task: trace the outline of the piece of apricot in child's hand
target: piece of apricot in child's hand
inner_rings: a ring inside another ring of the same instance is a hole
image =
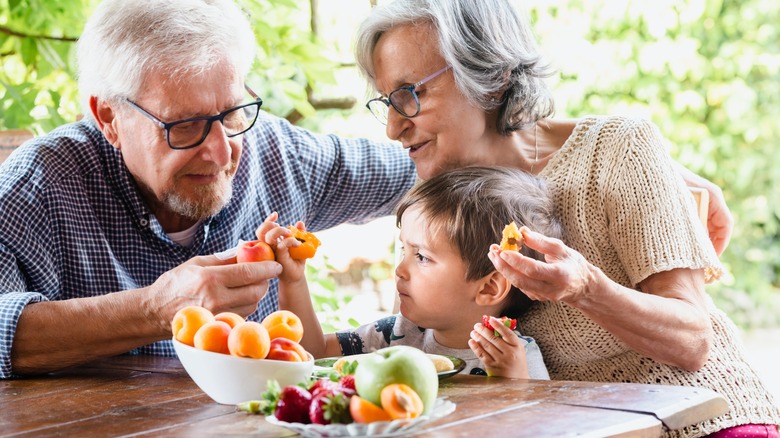
[[[502,317],[498,318],[504,326],[508,327],[511,330],[515,330],[517,326],[517,319],[511,319],[505,316]],[[483,315],[482,319],[482,323],[486,328],[494,330],[494,335],[498,337],[502,337],[501,336],[498,331],[493,328],[490,323],[490,315]]]
[[[504,227],[502,234],[502,239],[500,245],[500,250],[508,250],[519,251],[523,244],[523,237],[514,221]]]
[[[288,226],[288,228],[292,233],[292,237],[299,241],[301,244],[296,247],[289,248],[290,257],[295,260],[302,260],[312,258],[315,254],[317,249],[321,243],[319,239],[312,233],[300,230],[300,229],[294,226]]]

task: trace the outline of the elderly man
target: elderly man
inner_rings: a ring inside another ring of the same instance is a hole
[[[274,277],[282,270],[276,262],[234,264],[211,255],[234,246],[239,238],[250,239],[267,214],[277,210],[280,222],[292,224],[302,219],[312,231],[389,214],[400,196],[415,182],[414,166],[401,147],[309,133],[261,111],[262,102],[243,82],[254,58],[254,36],[243,13],[230,0],[131,1],[105,0],[90,19],[78,44],[79,83],[87,119],[58,129],[21,147],[0,170],[0,378],[45,372],[129,351],[135,354],[173,354],[169,324],[176,310],[187,305],[202,305],[216,312],[232,311],[256,320],[278,308]]]

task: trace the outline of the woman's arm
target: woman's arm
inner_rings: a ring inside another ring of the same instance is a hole
[[[581,254],[563,244],[560,240],[549,238],[524,227],[522,231],[525,244],[545,255],[546,262],[531,259],[515,251],[501,251],[496,244],[492,246],[489,256],[498,270],[534,300],[563,302],[578,309],[634,350],[655,360],[691,371],[700,369],[707,360],[712,340],[712,331],[707,310],[702,270],[679,269],[653,274],[640,284],[641,292],[618,284],[610,279],[597,267],[587,262]]]

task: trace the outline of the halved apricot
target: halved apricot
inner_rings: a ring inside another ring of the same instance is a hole
[[[523,244],[523,237],[514,221],[507,225],[503,228],[502,239],[500,245],[501,250],[508,250],[519,251]]]
[[[406,384],[398,383],[394,383],[384,387],[380,393],[380,397],[382,408],[393,419],[408,419],[415,418],[421,415],[424,409],[423,403],[416,391]]]
[[[370,423],[380,421],[391,421],[392,419],[386,411],[380,407],[354,394],[350,399],[349,407],[351,416],[356,423]]]
[[[312,258],[315,254],[317,249],[321,243],[319,239],[312,233],[300,230],[300,229],[294,226],[288,226],[288,229],[292,232],[292,236],[302,244],[289,250],[289,253],[292,259],[297,260],[302,260]]]

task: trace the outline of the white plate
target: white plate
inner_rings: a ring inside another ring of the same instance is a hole
[[[425,423],[445,416],[455,411],[455,404],[442,398],[436,398],[431,414],[408,420],[397,420],[364,424],[355,423],[347,424],[332,424],[328,425],[293,423],[280,421],[272,415],[266,416],[266,420],[272,424],[285,427],[293,430],[304,437],[325,437],[348,436],[380,436],[387,437],[404,435],[419,428]]]

